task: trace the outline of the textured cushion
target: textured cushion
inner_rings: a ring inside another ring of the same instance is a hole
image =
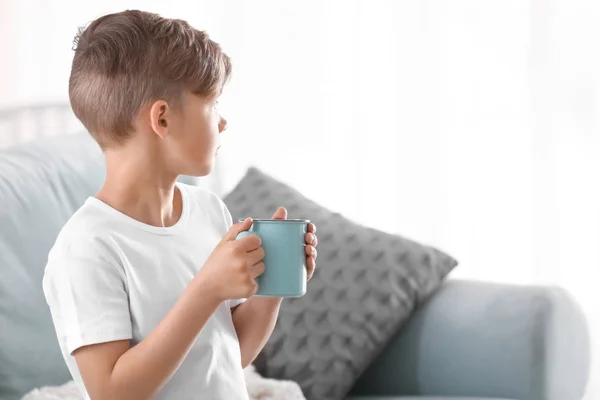
[[[251,167],[239,185],[224,199],[235,219],[245,217],[269,217],[280,204],[287,208],[291,218],[309,218],[317,225],[319,240],[319,256],[317,272],[309,284],[307,293],[303,298],[284,300],[277,325],[259,360],[262,373],[269,377],[294,380],[300,384],[307,398],[314,400],[329,400],[344,399],[356,379],[383,348],[393,334],[409,317],[418,303],[422,302],[436,290],[443,279],[456,264],[455,260],[436,249],[416,243],[407,239],[360,226],[332,212],[305,198],[298,192]]]
[[[41,281],[49,250],[62,226],[87,197],[99,189],[103,179],[103,167],[102,156],[96,143],[86,135],[69,135],[0,151],[0,370],[0,400],[19,399],[28,390],[38,386],[62,384],[71,378],[60,353],[49,311],[43,295]]]

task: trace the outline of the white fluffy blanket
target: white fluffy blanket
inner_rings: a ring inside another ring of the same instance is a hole
[[[245,374],[247,389],[251,400],[306,400],[299,386],[295,382],[274,380],[261,377],[255,370],[252,365],[244,370]],[[55,387],[45,387],[33,390],[23,397],[22,400],[83,400],[83,397],[78,390],[74,382],[72,381],[61,386]]]

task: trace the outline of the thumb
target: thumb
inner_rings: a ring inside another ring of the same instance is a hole
[[[287,210],[283,207],[279,207],[274,214],[273,213],[272,219],[287,219]]]
[[[248,217],[243,221],[235,224],[231,226],[231,227],[227,233],[223,238],[222,242],[236,240],[236,238],[241,232],[249,230],[253,222],[252,218]]]

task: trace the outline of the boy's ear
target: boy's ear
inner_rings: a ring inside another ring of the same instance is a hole
[[[168,133],[168,129],[171,115],[172,113],[171,109],[166,101],[162,100],[158,100],[151,105],[150,112],[150,120],[151,126],[153,130],[161,139],[165,139]]]

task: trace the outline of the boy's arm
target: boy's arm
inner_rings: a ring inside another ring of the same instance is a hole
[[[233,322],[236,330],[240,346],[242,362],[242,367],[244,368],[251,364],[263,348],[271,335],[276,323],[282,299],[271,297],[252,297],[243,303],[233,308],[232,313]]]
[[[88,393],[93,400],[100,399],[151,399],[175,372],[194,342],[198,334],[220,303],[216,296],[207,296],[205,290],[203,296],[196,295],[203,292],[198,286],[202,283],[194,282],[184,292],[174,307],[152,332],[136,346],[130,348],[129,341],[124,340],[81,347],[73,352]]]

